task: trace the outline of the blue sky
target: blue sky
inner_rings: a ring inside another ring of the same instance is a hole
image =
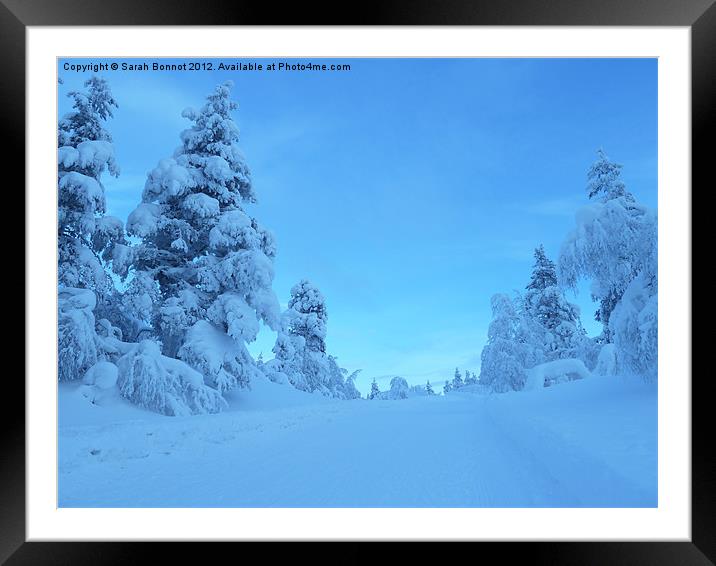
[[[286,304],[291,286],[301,278],[311,279],[326,296],[329,316],[327,346],[344,368],[364,370],[356,385],[366,392],[372,377],[402,375],[414,383],[441,383],[457,367],[477,372],[490,318],[490,295],[524,288],[530,275],[533,248],[541,243],[555,260],[561,243],[573,224],[574,211],[585,202],[585,174],[599,146],[624,166],[623,180],[641,202],[657,207],[657,61],[653,59],[348,59],[352,70],[339,72],[102,72],[120,105],[109,125],[122,173],[118,179],[105,179],[108,212],[124,220],[140,200],[147,172],[179,145],[179,132],[189,124],[180,114],[186,106],[199,106],[217,83],[233,79],[242,147],[251,169],[259,202],[248,209],[279,241],[274,288],[282,304]],[[59,113],[70,109],[66,93],[79,87],[89,75],[62,70],[60,59]],[[591,335],[599,332],[586,284],[574,300],[582,309],[582,320]],[[269,359],[275,335],[266,329],[250,350]]]

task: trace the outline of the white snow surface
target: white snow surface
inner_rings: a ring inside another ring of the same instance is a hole
[[[263,379],[253,379],[251,390],[235,390],[228,394],[229,407],[220,414],[170,418],[135,407],[120,397],[100,408],[86,401],[77,382],[59,383],[59,506],[64,507],[653,507],[657,505],[657,385],[632,378],[594,376],[538,390],[488,395],[456,391],[447,396],[416,396],[400,401],[334,400]]]
[[[582,379],[592,375],[580,359],[569,358],[555,360],[538,365],[526,371],[527,377],[524,390],[528,391],[533,390],[537,390],[553,383],[560,383],[566,381],[577,379]]]

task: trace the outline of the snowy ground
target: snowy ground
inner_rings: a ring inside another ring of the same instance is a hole
[[[418,397],[400,401],[332,401],[269,382],[255,383],[252,391],[234,394],[228,410],[215,416],[165,417],[141,410],[120,401],[109,407],[91,406],[77,395],[77,384],[59,386],[59,505],[63,507],[593,507],[646,507],[657,506],[657,387],[632,379],[594,377],[536,391],[487,396],[457,392],[444,397]]]

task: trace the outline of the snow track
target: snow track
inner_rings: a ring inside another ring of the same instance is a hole
[[[214,416],[162,417],[124,407],[90,408],[96,424],[80,424],[78,418],[63,423],[61,414],[78,401],[68,386],[61,393],[59,472],[59,505],[73,507],[550,507],[656,506],[656,387],[614,378],[596,378],[562,385],[537,392],[488,396],[454,393],[445,397],[422,397],[399,401],[330,401],[267,382],[233,398],[232,410]]]

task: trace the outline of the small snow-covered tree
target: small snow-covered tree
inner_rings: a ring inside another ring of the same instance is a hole
[[[465,371],[465,375],[464,384],[467,385],[474,385],[477,383],[477,379],[475,375],[476,374],[471,373],[467,370]]]
[[[371,389],[368,395],[368,399],[370,400],[379,399],[380,397],[380,392],[376,379],[374,378],[371,384]]]
[[[425,389],[428,395],[435,395],[435,393],[431,384],[430,383],[429,379],[426,383]]]
[[[307,349],[316,352],[325,352],[325,344],[327,317],[325,299],[319,290],[308,281],[304,279],[292,288],[288,306],[295,314],[288,319],[288,332],[294,336],[299,336],[303,338]]]
[[[443,389],[443,393],[445,394],[449,393],[453,389],[451,380],[447,379],[444,384]]]
[[[579,354],[585,335],[579,316],[579,310],[577,306],[567,301],[562,290],[558,284],[556,266],[547,256],[541,244],[534,252],[535,262],[522,304],[525,316],[535,323],[534,334],[539,342],[539,347],[544,351],[546,360],[575,357]]]
[[[273,236],[243,210],[244,205],[256,201],[250,174],[238,145],[239,131],[231,115],[238,106],[231,98],[231,82],[216,87],[199,110],[188,108],[181,114],[192,123],[181,135],[181,144],[172,157],[164,159],[149,173],[140,204],[129,216],[127,227],[129,233],[141,239],[141,244],[133,250],[132,261],[137,278],[143,273],[144,279],[127,301],[142,305],[152,298],[152,309],[145,315],[166,356],[180,358],[201,371],[211,370],[206,379],[220,390],[247,386],[257,368],[245,345],[255,339],[261,323],[277,330],[279,321],[279,304],[272,290],[273,262],[276,250]],[[218,358],[210,359],[203,347],[210,332],[207,323],[231,341],[221,340],[222,350],[211,350]],[[148,280],[156,281],[158,300],[154,300]],[[138,316],[136,307],[128,304],[126,312]],[[189,334],[195,325],[200,325],[196,332]]]
[[[452,386],[453,389],[457,389],[463,386],[464,384],[460,373],[458,368],[456,368],[455,371]]]
[[[307,280],[302,280],[292,288],[287,310],[283,313],[282,322],[274,349],[275,358],[265,364],[267,376],[274,381],[281,381],[285,378],[298,389],[310,392],[318,391],[324,395],[339,398],[355,398],[355,387],[346,382],[346,372],[337,365],[334,357],[327,354],[325,342],[327,323],[327,312],[325,299],[319,289]]]
[[[540,348],[535,346],[537,342],[528,324],[520,314],[512,299],[504,294],[495,294],[491,300],[493,319],[488,330],[488,343],[483,349],[481,356],[482,361],[480,383],[497,392],[503,392],[522,389],[527,379],[526,370],[543,361],[543,354]]]
[[[621,172],[623,165],[611,161],[603,149],[601,147],[597,152],[598,159],[590,167],[587,174],[588,183],[587,188],[588,197],[604,203],[610,200],[620,198],[633,199],[633,196],[627,191],[626,186],[621,178]]]
[[[404,377],[396,376],[391,378],[389,390],[381,394],[381,398],[388,400],[396,400],[407,399],[410,392],[410,388]]]

